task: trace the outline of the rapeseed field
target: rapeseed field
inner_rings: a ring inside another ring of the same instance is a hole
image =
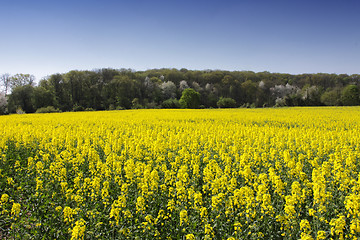
[[[117,239],[325,239],[359,239],[360,232],[360,107],[355,107],[206,110],[140,110],[14,115],[0,116],[0,238],[7,239]]]

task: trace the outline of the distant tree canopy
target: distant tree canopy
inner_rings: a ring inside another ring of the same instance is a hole
[[[26,74],[17,74],[12,76],[5,73],[0,76],[0,84],[2,95],[7,97],[3,100],[2,108],[7,104],[7,110],[0,111],[12,113],[19,109],[30,113],[51,106],[62,111],[97,110],[102,110],[140,108],[176,108],[183,107],[187,108],[212,107],[262,107],[283,106],[360,105],[360,75],[334,74],[319,73],[315,74],[301,74],[297,75],[263,72],[206,70],[202,71],[182,69],[153,69],[145,71],[135,71],[128,69],[110,69],[106,68],[92,71],[72,71],[62,74],[54,74],[43,79],[35,86],[33,75]]]

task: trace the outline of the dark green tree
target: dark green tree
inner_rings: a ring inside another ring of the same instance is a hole
[[[125,108],[130,109],[132,106],[132,100],[137,97],[136,96],[136,81],[131,79],[127,76],[123,75],[118,75],[113,78],[113,80],[108,84],[107,84],[105,88],[104,87],[105,92],[104,96],[107,102],[107,109],[111,106]]]
[[[35,112],[34,103],[34,87],[30,85],[26,85],[24,86],[19,86],[14,89],[9,97],[9,101],[8,108],[10,113],[12,113],[16,112],[16,110],[20,108],[27,113],[31,113]]]
[[[359,96],[359,90],[357,86],[355,85],[348,85],[342,90],[341,95],[341,101],[343,105],[348,106],[352,106],[359,105],[360,101]]]
[[[340,105],[340,91],[336,89],[331,90],[327,91],[326,92],[322,94],[320,100],[321,98],[321,103],[327,106],[336,106]]]
[[[255,84],[257,83],[250,81],[252,80],[247,80],[241,84],[241,88],[244,95],[243,102],[246,103],[255,103],[256,99],[256,93],[258,88],[258,84]]]
[[[34,105],[35,109],[36,109],[49,106],[54,106],[56,105],[55,101],[55,97],[53,92],[43,87],[39,86],[34,88]]]
[[[83,101],[84,91],[85,93],[86,89],[84,89],[84,84],[86,79],[85,72],[81,71],[71,71],[67,73],[66,73],[64,77],[65,82],[67,86],[67,90],[69,90],[71,99],[71,105],[74,106],[81,106]]]
[[[71,95],[69,90],[67,84],[65,84],[64,78],[62,74],[53,74],[46,80],[47,84],[43,84],[41,80],[40,85],[41,86],[54,93],[55,97],[55,100],[54,107],[59,108],[64,111],[68,111],[72,109],[71,99]]]

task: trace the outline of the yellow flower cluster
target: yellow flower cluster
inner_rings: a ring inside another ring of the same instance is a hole
[[[86,227],[85,224],[87,223],[82,219],[81,219],[77,221],[76,220],[75,227],[72,229],[71,240],[82,240],[84,239],[84,235]]]
[[[50,233],[60,238],[82,239],[93,238],[114,239],[291,239],[360,239],[360,107],[324,108],[311,108],[204,110],[144,110],[18,115],[0,116],[0,171],[2,195],[0,201],[1,218],[15,223],[22,217],[24,222],[31,221],[28,215],[37,222],[25,224],[21,232],[32,235],[39,231],[34,226],[44,229],[55,229]],[[50,235],[44,238],[55,238]]]
[[[13,217],[15,218],[20,214],[20,210],[21,206],[19,203],[13,203],[11,211],[11,215],[15,216]]]

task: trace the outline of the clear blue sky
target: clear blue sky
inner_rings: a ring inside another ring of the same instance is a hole
[[[74,69],[85,70],[108,67],[115,68],[130,68],[136,70],[144,70],[154,68],[184,68],[201,70],[208,69],[266,71],[296,74],[300,73],[360,73],[360,1],[352,0],[327,1],[307,0],[297,1],[287,0],[279,1],[275,0],[203,1],[174,0],[160,1],[156,0],[148,1],[133,0],[126,1],[104,0],[64,0],[60,1],[44,0],[0,0],[0,73],[27,73],[35,75],[37,80],[49,74],[66,72]]]

